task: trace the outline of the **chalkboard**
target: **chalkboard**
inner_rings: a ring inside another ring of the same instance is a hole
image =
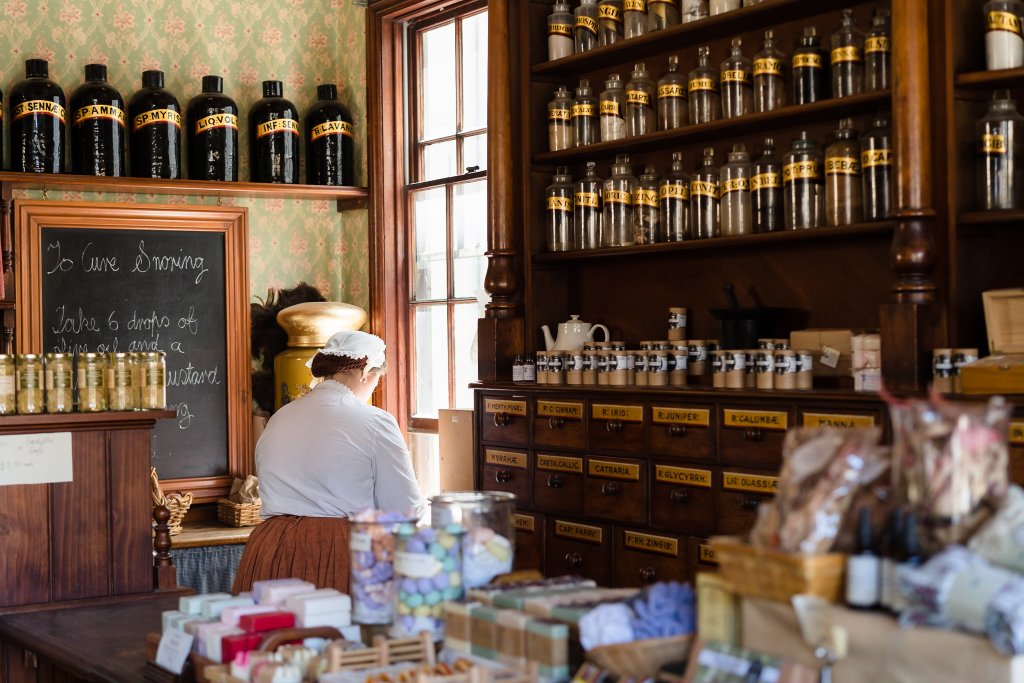
[[[213,486],[246,469],[232,449],[240,445],[238,430],[249,427],[245,419],[232,419],[231,411],[248,392],[247,375],[239,378],[240,353],[249,351],[232,347],[248,337],[247,297],[239,300],[237,291],[247,289],[239,281],[239,235],[223,220],[198,230],[193,213],[205,207],[168,207],[166,217],[151,207],[109,205],[111,213],[95,212],[96,204],[88,204],[87,218],[73,221],[70,216],[40,218],[19,208],[19,218],[35,224],[34,229],[19,225],[19,235],[26,233],[33,247],[25,281],[38,292],[38,320],[33,321],[41,330],[41,344],[32,351],[67,352],[164,351],[167,362],[168,407],[176,411],[176,419],[157,421],[153,442],[153,462],[162,480],[181,480]],[[68,210],[84,205],[66,202]],[[210,216],[199,211],[199,221]],[[166,225],[176,215],[173,227]],[[44,204],[52,212],[53,202]]]

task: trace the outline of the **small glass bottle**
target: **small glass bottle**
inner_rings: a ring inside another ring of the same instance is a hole
[[[681,23],[687,23],[701,19],[709,16],[708,0],[680,0],[681,4],[680,11],[680,17]]]
[[[683,153],[674,151],[669,173],[662,179],[659,188],[660,216],[664,241],[671,242],[683,241],[692,238],[690,227],[690,177],[683,169]]]
[[[840,120],[838,129],[834,135],[834,141],[825,150],[825,212],[826,226],[843,226],[861,222],[863,218],[862,188],[858,131],[854,129],[852,119],[847,118]]]
[[[107,410],[106,379],[106,360],[104,354],[100,353],[89,352],[80,354],[78,358],[77,369],[78,404],[80,412],[100,412]]]
[[[571,121],[572,100],[568,89],[564,86],[559,86],[552,99],[547,104],[549,136],[549,151],[559,151],[568,149],[574,146],[573,135],[573,127]]]
[[[668,70],[657,83],[657,117],[659,130],[667,130],[679,128],[686,125],[688,117],[687,90],[686,78],[678,70],[678,57],[673,55],[668,57]]]
[[[604,46],[613,44],[623,39],[623,0],[599,0],[598,9],[599,45]]]
[[[756,54],[753,63],[753,87],[754,91],[753,108],[754,112],[766,112],[781,108],[786,105],[786,76],[787,68],[786,56],[775,47],[773,30],[765,31],[762,50]]]
[[[577,247],[581,249],[595,249],[601,246],[602,207],[601,196],[604,182],[596,175],[596,162],[587,162],[584,176],[575,184],[573,197],[574,213],[574,227]]]
[[[891,189],[893,173],[893,157],[889,117],[877,116],[871,121],[871,127],[861,139],[861,155],[862,191],[864,206],[864,221],[886,220],[889,216],[891,207]]]
[[[38,414],[43,412],[45,408],[44,385],[44,370],[43,357],[37,354],[22,354],[17,356],[16,363],[16,370],[17,410],[18,414]]]
[[[799,138],[793,141],[791,149],[785,154],[783,166],[784,198],[786,229],[790,230],[816,228],[822,224],[823,212],[823,187],[821,170],[822,162],[821,156],[817,143],[809,138],[808,132],[802,132]]]
[[[753,107],[752,62],[742,54],[742,41],[739,37],[732,40],[731,54],[721,65],[721,99],[724,118],[734,118],[752,113]]]
[[[166,357],[164,351],[155,351],[153,352],[142,352],[141,357],[141,398],[140,407],[144,410],[162,410],[167,408],[166,381]]]
[[[601,92],[599,99],[600,124],[601,132],[601,141],[604,142],[622,139],[626,137],[626,94],[618,74],[611,74],[605,84],[605,90]]]
[[[679,0],[648,0],[648,31],[652,32],[664,29],[679,24],[680,20]]]
[[[720,236],[719,205],[719,181],[720,173],[715,164],[713,148],[705,148],[702,162],[692,177],[690,187],[691,231],[694,238],[701,239],[711,238]]]
[[[864,93],[864,46],[865,36],[856,26],[852,9],[843,9],[840,28],[831,36],[831,55],[832,89],[833,97],[842,97]]]
[[[1024,66],[1024,36],[1022,32],[1021,18],[1024,14],[1024,4],[1019,0],[991,0],[983,5],[986,30],[985,38],[986,50],[986,65],[988,70],[1010,69]]]
[[[812,103],[828,97],[827,82],[827,68],[824,51],[821,47],[821,39],[814,26],[804,28],[799,47],[793,53],[792,62],[793,103],[798,105]]]
[[[0,415],[12,415],[17,413],[17,404],[16,400],[17,390],[17,377],[16,360],[15,356],[8,354],[0,354]]]
[[[727,163],[720,170],[720,212],[721,234],[726,237],[752,234],[752,214],[750,190],[750,176],[751,172],[750,157],[743,144],[736,144],[729,154]]]
[[[639,179],[633,193],[634,219],[634,243],[639,244],[652,244],[661,241],[661,230],[658,194],[659,190],[659,179],[654,165],[647,165]]]
[[[74,383],[73,360],[73,354],[67,353],[50,353],[45,355],[45,373],[46,411],[51,414],[68,413],[74,411],[74,404],[73,387]]]
[[[597,0],[581,0],[580,4],[575,10],[575,53],[583,53],[589,51],[598,46],[598,15]]]
[[[709,7],[710,15],[714,16],[739,9],[741,8],[741,0],[709,0]]]
[[[624,37],[628,39],[641,36],[647,32],[648,26],[648,13],[647,0],[623,0],[623,11]]]
[[[133,372],[130,353],[121,352],[109,353],[106,380],[108,409],[115,411],[126,411],[135,409],[134,396],[132,383],[133,379]]]
[[[572,133],[575,145],[577,147],[593,144],[598,141],[598,104],[587,79],[582,79],[576,91],[576,96],[572,103],[571,112]]]
[[[888,89],[892,83],[890,14],[888,9],[882,8],[877,8],[873,16],[872,25],[865,40],[865,91],[870,92]]]
[[[556,173],[552,179],[552,184],[547,187],[545,191],[546,204],[546,240],[548,251],[553,252],[569,251],[577,249],[573,227],[573,221],[574,217],[572,195],[572,178],[569,174],[568,167],[561,166],[556,169]]]
[[[647,134],[656,130],[655,92],[655,83],[650,79],[643,63],[639,63],[634,66],[632,75],[626,86],[626,112],[627,136],[633,137]]]
[[[612,168],[612,176],[605,180],[602,196],[603,201],[602,246],[607,247],[628,246],[634,243],[633,218],[633,193],[636,187],[637,181],[633,175],[628,155],[617,155]]]
[[[1024,118],[1020,114],[1008,90],[995,91],[986,115],[977,123],[976,130],[979,146],[979,201],[981,209],[1016,209],[1022,207],[1021,194],[1022,187],[1021,174],[1017,169],[1017,164],[1023,160],[1024,142]]]
[[[702,45],[698,50],[698,64],[689,74],[688,83],[689,121],[694,124],[708,123],[721,118],[721,100],[719,92],[718,73],[710,66],[710,48]]]
[[[753,229],[754,233],[766,233],[784,230],[783,207],[783,171],[781,162],[775,153],[775,146],[773,138],[765,138],[761,157],[753,164],[751,174],[751,194]]]
[[[548,39],[548,60],[554,60],[561,59],[572,55],[574,51],[574,18],[568,3],[556,2],[553,7],[552,13],[547,17]]]

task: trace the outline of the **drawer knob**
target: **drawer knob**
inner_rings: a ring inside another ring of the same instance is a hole
[[[550,488],[562,488],[565,484],[565,480],[563,476],[559,475],[549,475],[547,479],[547,486]]]
[[[606,496],[618,496],[621,492],[621,485],[617,482],[603,482],[601,489],[601,493]]]
[[[567,563],[571,568],[576,569],[582,567],[583,562],[583,558],[581,554],[577,552],[570,552],[566,554],[565,559]]]
[[[748,441],[755,442],[760,442],[763,438],[763,431],[758,428],[752,428],[744,430],[744,439]]]
[[[674,424],[669,427],[669,435],[676,437],[683,437],[687,434],[687,430],[686,425]]]
[[[503,428],[509,424],[510,418],[509,414],[505,412],[498,412],[493,415],[493,421],[495,426],[499,428]]]
[[[669,500],[674,503],[681,504],[688,502],[690,497],[689,492],[683,489],[673,489],[669,494]]]
[[[741,506],[744,510],[753,511],[758,509],[760,502],[760,498],[753,496],[744,496],[741,502]]]
[[[622,431],[623,426],[621,421],[615,420],[610,421],[606,422],[606,431],[613,433],[618,433]]]
[[[495,479],[497,483],[506,483],[510,482],[513,478],[513,474],[510,470],[506,469],[499,469],[495,475]]]
[[[557,417],[549,417],[548,424],[549,429],[554,430],[560,429],[564,426],[564,422],[563,418]]]
[[[656,577],[656,572],[654,568],[650,566],[640,568],[639,573],[642,580],[647,583],[653,583]]]

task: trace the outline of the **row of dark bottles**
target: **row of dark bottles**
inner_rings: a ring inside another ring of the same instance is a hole
[[[39,173],[65,173],[65,143],[70,147],[71,173],[100,176],[128,176],[128,148],[131,152],[131,176],[148,178],[177,179],[182,177],[182,131],[184,126],[188,148],[188,178],[196,180],[238,181],[239,159],[238,122],[239,108],[223,91],[223,79],[218,76],[203,76],[201,94],[191,99],[184,115],[176,97],[164,87],[164,73],[154,70],[142,72],[142,87],[127,104],[117,90],[108,83],[106,65],[86,64],[84,84],[74,91],[68,103],[62,88],[48,78],[48,63],[41,59],[26,60],[26,79],[13,87],[10,96],[11,122],[11,167],[13,171]],[[337,99],[337,87],[331,83],[317,86],[318,101],[310,108],[301,127],[297,107],[284,97],[281,81],[263,81],[263,97],[249,111],[250,145],[250,177],[253,182],[298,184],[303,130],[306,134],[307,183],[337,186],[354,184],[352,115]]]

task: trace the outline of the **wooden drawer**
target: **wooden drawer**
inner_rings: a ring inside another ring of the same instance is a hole
[[[498,395],[483,395],[481,399],[482,409],[481,428],[481,439],[486,442],[526,446],[529,440],[529,424],[526,398],[520,396],[510,397]]]
[[[1024,485],[1024,421],[1018,420],[1013,420],[1010,424],[1009,445],[1009,454],[1010,462],[1009,464],[1011,481],[1020,485]]]
[[[531,507],[529,465],[529,456],[527,452],[521,451],[483,447],[483,466],[481,470],[481,489],[488,491],[501,491],[514,494],[517,498],[517,505],[523,507]]]
[[[515,549],[514,570],[534,570],[543,573],[544,550],[544,516],[531,512],[518,512],[514,515],[515,535]]]
[[[717,475],[710,469],[682,465],[675,463],[654,462],[651,466],[650,520],[653,526],[681,533],[701,535],[710,535],[716,532],[715,498],[714,486]]]
[[[638,403],[623,403],[591,402],[588,426],[589,450],[630,453],[634,454],[646,444],[646,438],[643,405]]]
[[[718,567],[717,558],[707,539],[696,537],[691,537],[687,539],[687,557],[688,567],[691,577],[695,577],[698,572],[705,571],[716,571]]]
[[[534,457],[534,506],[545,511],[567,514],[579,514],[583,513],[584,487],[584,457],[544,453],[536,453]]]
[[[600,586],[611,586],[611,553],[612,543],[610,526],[604,525],[586,524],[570,520],[549,516],[545,541],[545,576],[558,576],[568,574],[579,574],[592,579]]]
[[[585,401],[551,401],[538,399],[534,404],[533,435],[535,445],[584,450],[586,441],[585,408]]]
[[[777,469],[781,467],[782,447],[786,429],[793,423],[790,410],[763,410],[741,406],[735,407],[723,407],[720,417],[720,441],[719,458],[723,464],[736,466],[769,469]]]
[[[608,520],[639,524],[646,523],[647,510],[646,497],[646,474],[647,464],[639,460],[611,457],[587,457],[586,462],[586,471],[583,506],[585,516]]]
[[[687,560],[687,549],[685,537],[653,533],[645,531],[616,527],[615,532],[615,548],[614,577],[616,586],[644,586],[655,582],[672,580],[681,582],[689,579]]]
[[[758,507],[764,502],[771,499],[777,489],[778,477],[772,473],[735,470],[724,470],[716,501],[718,513],[718,533],[731,535],[744,533],[750,530],[756,520]]]
[[[662,403],[655,403],[650,405],[649,451],[655,455],[677,457],[689,460],[715,461],[715,453],[714,435],[711,422],[714,411],[712,406]]]

